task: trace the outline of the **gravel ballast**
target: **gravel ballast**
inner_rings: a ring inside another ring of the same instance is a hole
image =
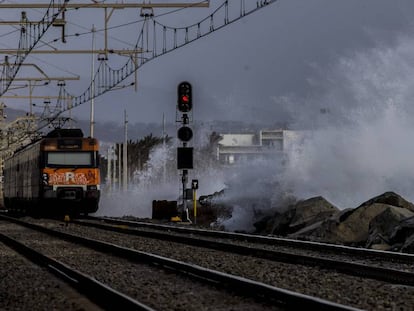
[[[101,253],[67,242],[51,238],[44,234],[11,224],[3,224],[0,228],[10,236],[50,256],[71,266],[80,271],[89,275],[119,291],[157,310],[253,310],[281,310],[274,307],[229,293],[201,283],[158,268],[142,264],[133,263],[127,260]]]
[[[102,310],[80,295],[66,284],[57,279],[51,274],[44,269],[33,264],[7,246],[0,242],[0,310],[93,310]]]
[[[91,228],[70,224],[67,228],[55,223],[55,228],[80,235],[109,242],[179,260],[251,279],[275,286],[328,300],[334,302],[368,310],[414,310],[414,288],[410,287],[357,277],[353,277],[322,268],[276,262],[267,260],[185,245],[178,243],[161,241]]]

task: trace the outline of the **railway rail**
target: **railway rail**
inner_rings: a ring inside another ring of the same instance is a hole
[[[104,218],[90,218],[94,221],[75,220],[74,223],[85,226],[91,226],[102,229],[161,240],[230,252],[257,257],[280,262],[302,264],[323,267],[356,276],[362,276],[388,282],[393,282],[414,287],[414,255],[380,251],[319,243],[253,235],[233,233],[173,226],[119,220]],[[303,254],[303,249],[312,251]],[[104,223],[115,224],[110,225]]]
[[[0,242],[0,265],[2,268],[0,272],[0,310],[63,310],[72,311],[84,309],[91,311],[101,311],[102,309],[75,290],[70,286],[57,278],[44,268],[32,263],[23,256],[6,245]]]
[[[230,232],[171,225],[160,224],[140,221],[122,220],[124,219],[105,217],[97,217],[89,216],[88,219],[100,223],[105,223],[118,225],[122,228],[135,228],[152,229],[158,232],[179,233],[186,235],[208,237],[216,239],[222,239],[229,240],[233,242],[239,241],[253,243],[260,246],[260,244],[281,247],[295,248],[304,250],[315,251],[319,253],[340,254],[351,256],[355,259],[355,256],[360,257],[366,260],[371,258],[377,261],[381,260],[391,262],[407,263],[411,268],[414,261],[414,255],[410,254],[353,247],[316,242],[291,239],[269,236]],[[82,224],[86,220],[76,222]]]
[[[52,273],[58,276],[58,277],[72,286],[86,297],[97,304],[106,309],[111,309],[120,308],[128,310],[138,310],[151,311],[153,309],[115,290],[96,280],[92,277],[78,271],[61,262],[43,254],[33,248],[29,247],[5,234],[0,233],[0,239],[2,242],[40,266],[46,268]]]
[[[69,282],[78,284],[83,283],[82,287],[88,287],[92,279],[81,274],[77,274],[67,267],[70,263],[61,263],[55,260],[45,259],[44,255],[22,246],[14,240],[24,240],[24,244],[33,244],[34,248],[41,249],[44,253],[46,245],[59,245],[59,252],[55,256],[68,260],[68,254],[81,244],[85,247],[92,248],[101,254],[90,254],[84,249],[82,259],[95,261],[95,265],[99,265],[101,257],[110,256],[121,257],[128,260],[129,264],[123,263],[123,267],[139,263],[144,263],[152,266],[151,271],[148,275],[158,274],[152,270],[161,268],[177,273],[181,279],[186,278],[204,285],[209,283],[210,291],[213,290],[223,299],[209,300],[210,304],[207,309],[213,307],[211,303],[215,301],[235,301],[235,295],[245,310],[277,310],[296,309],[303,305],[321,310],[356,310],[355,308],[298,293],[260,282],[187,263],[181,261],[139,251],[109,243],[62,232],[12,218],[1,216],[2,232],[6,231],[11,233],[0,235],[3,241],[9,245],[13,245],[17,250],[22,249],[27,253],[28,257],[41,258],[45,265],[50,266],[52,270],[69,277]],[[119,303],[124,303],[124,309],[139,310],[147,310],[144,303],[140,303],[133,297],[124,296],[120,293],[121,299]],[[128,285],[127,293],[131,288],[142,289],[142,279],[138,283],[134,282]],[[200,306],[192,307],[187,305],[177,309],[189,310],[194,309],[200,310]],[[104,294],[108,297],[113,296],[118,291],[106,288],[109,294]],[[95,291],[96,297],[102,298],[103,294]],[[105,270],[110,269],[101,264],[101,269]],[[79,262],[76,266],[83,266],[84,262]],[[173,277],[173,282],[177,283],[177,277]],[[162,279],[157,279],[157,282],[166,282]],[[97,301],[105,306],[107,302]],[[229,290],[223,295],[223,289]],[[32,233],[33,229],[40,233]],[[14,236],[18,238],[11,238],[7,235]],[[176,292],[176,286],[171,286]],[[46,242],[45,234],[49,237]],[[164,296],[165,287],[162,292]],[[115,260],[111,258],[109,262]],[[105,290],[105,285],[101,290]],[[166,309],[164,305],[161,309]],[[193,283],[190,288],[194,287]]]

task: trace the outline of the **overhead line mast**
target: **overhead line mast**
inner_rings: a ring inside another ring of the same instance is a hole
[[[65,16],[65,10],[72,9],[105,9],[104,23],[105,27],[104,32],[104,48],[92,50],[86,49],[58,49],[58,48],[47,50],[31,49],[30,53],[35,54],[92,54],[103,55],[105,60],[109,54],[133,57],[136,68],[138,65],[137,56],[145,51],[141,48],[136,47],[131,49],[114,49],[108,48],[108,23],[114,11],[118,9],[139,8],[142,10],[151,10],[155,8],[200,8],[209,7],[209,0],[204,1],[185,2],[165,3],[140,3],[109,3],[109,1],[97,3],[75,3],[67,1],[65,8],[61,13],[61,18],[56,18],[53,22],[52,26],[62,27],[62,42],[66,43],[65,30],[66,23]],[[47,4],[45,3],[0,3],[0,9],[42,9],[40,8],[59,7],[56,3]],[[0,49],[0,54],[10,54],[29,53],[24,48],[19,47],[18,49]],[[0,21],[0,25],[21,25],[21,20],[19,21]],[[44,19],[40,21],[29,21],[30,25],[35,25],[44,23]],[[135,89],[137,86],[137,77],[135,77]],[[109,13],[107,9],[111,9]]]
[[[277,0],[263,0],[259,1],[243,0],[236,1],[222,0],[223,2],[208,16],[191,25],[180,27],[175,27],[164,24],[157,20],[152,12],[154,7],[159,8],[172,8],[181,6],[187,8],[208,7],[211,1],[198,1],[183,3],[145,3],[110,3],[106,2],[100,3],[81,4],[69,3],[67,9],[74,8],[105,8],[105,40],[103,52],[99,54],[98,61],[100,61],[92,82],[84,92],[78,95],[72,94],[65,88],[61,89],[64,96],[73,100],[70,107],[63,107],[61,112],[74,108],[91,100],[109,91],[113,90],[130,76],[135,74],[135,81],[128,85],[137,87],[137,71],[141,66],[150,61],[202,38],[263,8],[277,2]],[[107,40],[108,22],[114,10],[129,7],[141,7],[142,25],[142,30],[135,34],[137,40],[134,48],[125,50],[128,58],[122,66],[114,70],[108,60],[108,56],[115,50],[108,49]],[[26,8],[34,8],[42,4],[8,4],[0,3],[0,8],[22,8],[22,5]],[[63,13],[62,18],[58,20],[60,27],[64,28],[65,23]],[[64,31],[62,29],[62,42],[65,42]],[[55,49],[49,53],[57,53]],[[111,9],[109,13],[106,9]],[[91,92],[93,88],[95,92]]]
[[[7,55],[5,61],[8,65],[3,66],[3,69],[0,80],[0,96],[7,92],[13,80],[16,76],[25,59],[30,52],[40,40],[41,38],[61,13],[63,14],[66,5],[69,0],[51,0],[49,4],[45,4],[46,11],[40,23],[33,24],[28,21],[26,13],[22,10],[21,14],[20,25],[21,25],[20,32],[20,38],[15,60],[13,64],[9,64]]]
[[[139,68],[146,63],[158,57],[166,54],[202,38],[257,11],[277,2],[277,0],[265,0],[257,1],[245,0],[235,1],[223,0],[222,4],[206,17],[190,25],[179,27],[174,27],[163,24],[152,14],[153,4],[149,3],[142,7],[141,14],[144,19],[141,31],[136,34],[137,38],[135,49],[141,49],[140,55],[132,54],[122,67],[115,69],[104,59],[99,65],[93,81],[96,85],[105,87],[96,88],[95,98],[107,92],[112,90],[123,81],[133,74],[136,74]],[[90,101],[90,90],[92,86],[91,85],[81,94],[77,95],[71,94],[65,89],[65,92],[73,98],[73,108]],[[137,87],[137,78],[135,78],[135,83],[129,84]]]

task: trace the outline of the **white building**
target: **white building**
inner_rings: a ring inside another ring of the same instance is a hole
[[[238,161],[265,156],[274,155],[282,157],[286,148],[289,148],[292,143],[298,139],[298,132],[287,130],[277,129],[279,130],[262,130],[257,134],[221,134],[221,140],[219,140],[217,147],[217,159],[224,164],[232,164]]]

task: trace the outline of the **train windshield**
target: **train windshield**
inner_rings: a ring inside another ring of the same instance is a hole
[[[77,166],[75,167],[84,166],[95,166],[96,164],[95,156],[94,152],[46,152],[46,166],[53,167],[60,167]]]

